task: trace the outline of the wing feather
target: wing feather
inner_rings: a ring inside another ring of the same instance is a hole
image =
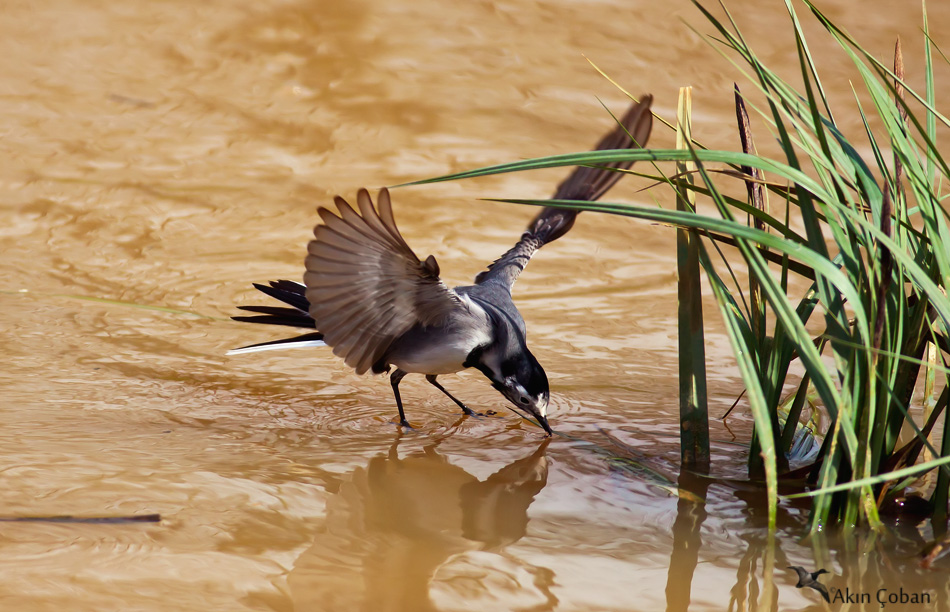
[[[308,254],[319,257],[321,259],[339,263],[345,263],[349,260],[346,254],[342,254],[339,249],[334,248],[327,244],[314,241],[311,241],[308,245]]]
[[[349,204],[342,200],[337,203],[340,214],[345,226],[338,224],[333,227],[364,244],[371,245],[376,245],[383,248],[390,248],[397,245],[393,245],[385,232],[381,233],[374,226],[372,222],[373,217],[361,209],[362,216],[355,211]]]
[[[398,230],[394,218],[390,196],[388,190],[382,190],[378,198],[379,212],[381,221],[389,233],[397,243],[401,244],[406,249],[410,249]]]
[[[433,272],[438,264],[427,265],[415,255],[398,230],[392,212],[391,201],[387,190],[380,191],[378,212],[368,192],[362,188],[357,195],[358,211],[340,197],[335,198],[337,214],[325,208],[317,209],[322,222],[314,228],[314,240],[309,243],[304,282],[310,306],[309,313],[324,336],[324,341],[358,373],[362,374],[381,358],[392,342],[417,325],[432,325],[444,321],[459,305],[459,299]]]
[[[570,230],[579,210],[545,207],[535,217],[514,247],[476,276],[476,284],[491,282],[496,283],[510,290],[532,255],[544,245],[556,240]],[[578,167],[559,185],[552,199],[561,199],[595,201],[607,192],[624,174],[633,162],[612,162],[598,167]],[[644,147],[652,130],[651,95],[644,95],[640,102],[632,105],[616,127],[598,142],[593,150],[612,150]]]
[[[358,194],[358,204],[362,217],[373,230],[378,238],[385,241],[397,250],[412,252],[398,232],[391,232],[389,228],[385,225],[374,207],[367,192],[363,191]],[[378,199],[381,203],[384,198],[382,194]],[[386,198],[388,201],[388,194]]]

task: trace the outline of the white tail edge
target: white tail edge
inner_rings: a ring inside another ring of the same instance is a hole
[[[321,347],[326,346],[325,342],[321,340],[308,340],[310,341],[291,342],[276,344],[267,344],[263,345],[246,347],[229,350],[225,355],[234,355],[273,350],[293,349],[300,348]]]

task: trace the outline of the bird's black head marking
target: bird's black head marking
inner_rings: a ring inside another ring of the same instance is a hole
[[[546,432],[552,433],[547,422],[546,410],[550,395],[548,382],[545,371],[540,364],[525,347],[522,351],[508,355],[494,368],[489,355],[475,366],[492,381],[492,386],[506,397],[519,412],[524,411],[537,419]]]

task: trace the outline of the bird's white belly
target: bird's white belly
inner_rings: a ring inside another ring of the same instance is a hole
[[[413,350],[411,355],[401,355],[391,363],[398,368],[409,373],[430,374],[434,375],[454,373],[464,369],[463,364],[469,354],[477,345],[468,338],[454,338],[447,341],[428,343]]]
[[[485,311],[465,295],[459,296],[461,305],[465,308],[464,315],[439,327],[434,327],[422,331],[408,341],[406,345],[391,356],[391,363],[405,372],[436,375],[454,373],[465,369],[463,364],[474,349],[485,345],[491,341],[491,329]]]

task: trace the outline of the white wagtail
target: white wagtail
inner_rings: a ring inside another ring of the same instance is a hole
[[[398,387],[404,375],[418,372],[469,415],[475,413],[438,383],[437,376],[476,367],[519,413],[533,416],[549,435],[553,433],[546,418],[550,387],[544,370],[527,348],[525,322],[512,301],[511,288],[536,250],[565,234],[573,224],[578,211],[544,207],[514,246],[475,278],[475,284],[451,289],[439,279],[439,266],[432,254],[420,261],[396,227],[388,189],[380,190],[375,208],[367,190],[357,192],[358,212],[339,196],[334,199],[338,212],[317,208],[322,221],[314,230],[315,239],[309,242],[304,284],[283,280],[253,286],[292,307],[244,306],[238,308],[260,315],[232,317],[239,321],[317,329],[310,334],[234,349],[229,354],[293,347],[328,346],[359,374],[389,372],[394,365],[390,378],[402,426],[408,427]],[[578,167],[558,187],[553,199],[596,201],[620,179],[631,162],[620,162],[600,167]],[[621,123],[598,143],[595,150],[634,148],[645,145],[652,127],[651,96],[645,96],[622,118]]]

